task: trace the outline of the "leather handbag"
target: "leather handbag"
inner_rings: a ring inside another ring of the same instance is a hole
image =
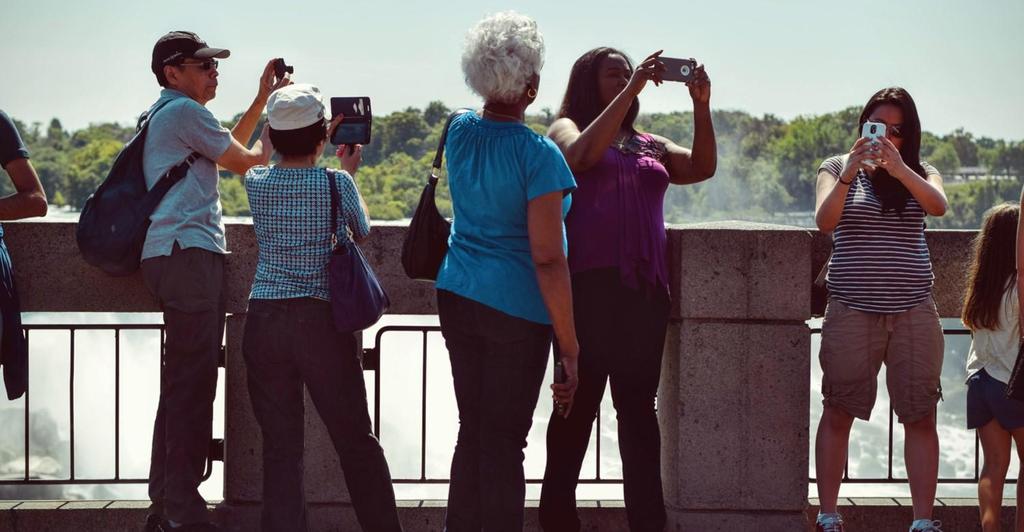
[[[328,263],[329,287],[333,320],[336,330],[343,333],[353,333],[368,328],[377,322],[390,306],[390,300],[358,246],[350,238],[342,243],[336,243]],[[327,171],[331,195],[331,238],[336,238],[338,225],[339,195],[334,172]]]
[[[422,192],[417,206],[409,226],[402,248],[401,262],[404,270],[408,277],[417,280],[435,281],[442,262],[448,250],[448,241],[452,224],[440,214],[436,205],[436,191],[448,130],[453,119],[459,115],[472,110],[460,109],[451,114],[445,124],[440,137],[428,181]]]
[[[1024,401],[1024,342],[1022,340],[1014,366],[1007,384],[1006,397],[1020,401]]]

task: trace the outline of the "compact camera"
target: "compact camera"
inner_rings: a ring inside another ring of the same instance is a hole
[[[278,79],[283,79],[286,73],[294,74],[294,67],[290,65],[285,64],[284,58],[278,58],[274,60],[274,66],[275,74]]]

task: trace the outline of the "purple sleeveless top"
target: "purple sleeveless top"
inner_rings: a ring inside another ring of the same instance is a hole
[[[600,161],[592,167],[576,174],[577,188],[573,193],[573,205],[565,221],[569,251],[568,260],[571,274],[595,269],[614,267],[619,269],[621,279],[626,286],[640,289],[641,282],[668,290],[667,240],[663,212],[663,199],[669,183],[669,175],[663,163],[666,153],[664,146],[645,133],[633,137],[623,148],[609,147]]]

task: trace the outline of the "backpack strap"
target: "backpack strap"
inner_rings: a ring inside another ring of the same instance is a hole
[[[136,133],[140,132],[144,128],[148,126],[149,118],[155,114],[164,107],[174,99],[169,99],[152,109],[145,112],[140,115],[137,122]]]
[[[199,152],[193,151],[185,160],[171,168],[159,179],[168,179],[172,186],[185,177],[192,164],[202,156]],[[137,135],[148,128],[150,118],[175,99],[168,99],[154,108],[140,115],[137,124],[136,133]]]

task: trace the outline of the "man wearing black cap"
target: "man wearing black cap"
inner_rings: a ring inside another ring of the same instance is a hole
[[[292,82],[286,77],[276,80],[271,59],[261,77],[257,96],[231,132],[224,128],[204,105],[215,97],[218,83],[217,60],[229,57],[229,50],[210,47],[194,33],[176,30],[161,37],[153,48],[151,68],[163,90],[151,109],[142,167],[149,188],[171,168],[195,153],[199,155],[189,168],[187,175],[170,189],[153,213],[142,253],[141,269],[145,282],[162,307],[166,332],[159,404],[154,427],[149,488],[152,505],[146,530],[218,530],[209,520],[206,503],[197,490],[205,469],[211,437],[212,411],[224,321],[223,288],[224,256],[227,252],[218,191],[218,165],[241,175],[251,166],[267,164],[271,154],[266,134],[250,149],[246,147],[271,92]]]

